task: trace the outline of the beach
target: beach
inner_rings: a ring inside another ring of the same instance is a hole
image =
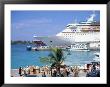
[[[11,77],[20,77],[20,76],[19,73],[19,69],[11,69]],[[82,70],[80,70],[78,76],[79,77],[86,77],[87,72],[85,72]],[[35,77],[42,77],[42,73],[37,73],[39,74],[31,74],[30,77],[34,76]],[[51,75],[50,74],[46,74],[46,77],[51,77]],[[73,72],[72,74],[71,72],[71,77],[75,77]],[[21,77],[25,77],[26,76],[21,76]]]
[[[11,77],[87,77],[87,74],[92,72],[93,70],[97,70],[94,72],[100,71],[99,67],[100,69],[99,65],[95,65],[95,67],[98,67],[94,69],[94,65],[91,64],[88,68],[86,67],[79,66],[81,67],[77,66],[67,66],[63,65],[60,69],[60,74],[58,71],[56,67],[45,66],[41,67],[37,66],[29,66],[22,68],[21,67],[18,69],[11,69]],[[97,77],[96,75],[95,77]]]

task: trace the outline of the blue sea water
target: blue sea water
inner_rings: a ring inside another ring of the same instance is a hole
[[[25,67],[30,65],[34,65],[39,66],[47,65],[49,64],[45,64],[41,62],[40,63],[40,58],[38,57],[47,57],[49,55],[50,51],[27,51],[26,48],[27,45],[19,44],[15,44],[17,45],[11,45],[11,68],[14,69],[21,67],[19,66]],[[67,65],[81,65],[87,63],[88,61],[92,61],[92,59],[93,59],[95,55],[93,54],[97,51],[71,51],[70,54],[72,55],[66,55],[69,53],[65,51],[64,54],[65,58],[66,56],[65,63]]]

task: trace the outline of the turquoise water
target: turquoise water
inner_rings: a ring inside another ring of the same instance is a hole
[[[25,67],[30,65],[34,65],[39,66],[48,65],[40,62],[40,58],[38,57],[47,57],[50,52],[51,51],[27,51],[26,48],[27,45],[19,44],[15,45],[12,45],[11,48],[11,67],[12,69],[19,68],[21,66]],[[94,59],[94,55],[95,51],[71,51],[70,54],[72,55],[66,55],[69,53],[65,51],[64,54],[64,55],[66,58],[65,62],[67,66],[68,65],[77,65],[82,64],[80,65],[87,63],[87,62],[92,60],[93,57]]]

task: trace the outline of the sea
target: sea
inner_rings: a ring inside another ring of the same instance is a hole
[[[43,63],[40,61],[40,57],[48,57],[48,56],[50,53],[50,51],[27,51],[26,46],[27,48],[27,44],[13,44],[15,45],[11,45],[11,69],[16,69],[20,67],[20,66],[23,67],[34,65],[35,66],[40,66],[51,65],[48,63]],[[92,61],[95,56],[94,53],[98,52],[100,51],[64,51],[64,55],[65,59],[64,63],[67,65],[71,66],[78,65],[83,65],[87,63],[91,63],[89,62]]]

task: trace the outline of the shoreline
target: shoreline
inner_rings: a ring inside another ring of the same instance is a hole
[[[23,73],[23,76],[20,76],[19,72],[19,68],[13,69],[11,69],[11,77],[42,77],[42,75],[45,71],[46,77],[53,77],[51,75],[51,71],[49,66],[45,66],[41,67],[37,66],[28,66],[30,67],[30,73],[28,75],[30,76],[25,76]],[[86,77],[87,71],[88,69],[86,67],[82,66],[78,67],[77,65],[75,66],[67,66],[64,68],[60,68],[61,73],[62,72],[66,70],[67,71],[68,69],[71,75],[69,76],[63,76],[66,77]],[[78,71],[79,75],[78,73],[78,76],[74,76],[75,72],[75,70]],[[52,75],[54,72],[55,68],[52,69]],[[26,68],[25,66],[23,70],[26,70]],[[32,67],[33,67],[33,71],[32,68]],[[35,71],[34,69],[35,67]]]

